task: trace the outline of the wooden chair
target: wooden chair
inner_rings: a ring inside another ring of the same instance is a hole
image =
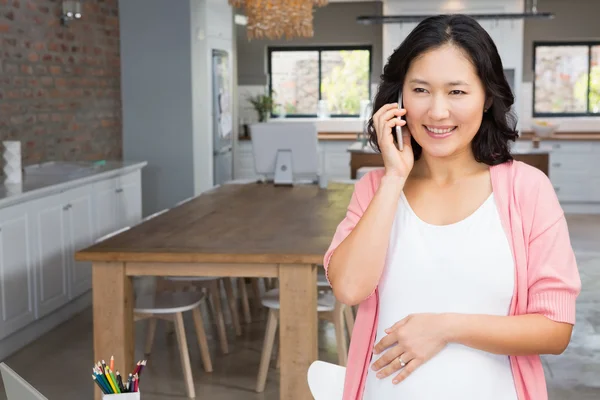
[[[279,299],[279,289],[273,289],[265,293],[262,299],[263,306],[269,309],[266,331],[257,379],[256,392],[263,392],[265,387],[268,370],[271,359],[278,324],[280,304]],[[333,323],[335,328],[339,365],[346,366],[347,360],[347,344],[344,321],[345,309],[348,307],[337,301],[330,291],[320,290],[318,295],[317,306],[318,318],[322,320],[326,320]]]
[[[164,279],[171,282],[174,285],[179,285],[184,289],[191,286],[200,290],[205,289],[209,295],[209,301],[214,311],[217,329],[221,350],[224,354],[228,354],[229,350],[221,302],[220,289],[220,282],[222,281],[224,285],[235,331],[239,337],[242,333],[235,298],[233,292],[231,278],[211,277],[178,276],[176,277],[165,277]]]
[[[195,391],[183,318],[183,313],[191,311],[193,318],[204,370],[209,373],[213,371],[207,340],[203,325],[203,318],[199,307],[206,298],[203,292],[160,292],[153,295],[143,295],[136,298],[136,304],[134,308],[134,321],[149,319],[149,327],[146,339],[145,350],[146,357],[150,355],[154,339],[158,319],[174,323],[187,396],[195,399]]]

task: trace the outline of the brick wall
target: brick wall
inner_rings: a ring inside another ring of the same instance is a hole
[[[72,160],[122,159],[121,131],[120,74],[118,9],[118,0],[104,0],[82,1],[83,18],[63,26],[60,22],[62,2],[58,0],[0,0],[0,140],[18,140],[22,142],[23,164],[27,165],[52,160]]]

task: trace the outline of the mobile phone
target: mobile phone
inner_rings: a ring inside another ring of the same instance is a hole
[[[400,152],[401,151],[403,150],[403,148],[402,127],[398,126],[395,127],[396,131],[396,138]],[[402,109],[402,87],[399,91],[398,100],[398,109]],[[399,117],[397,118],[401,119],[403,118]]]

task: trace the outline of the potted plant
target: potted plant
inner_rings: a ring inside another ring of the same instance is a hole
[[[274,101],[272,96],[264,94],[249,97],[249,101],[257,112],[259,118],[259,122],[267,122],[273,109]]]

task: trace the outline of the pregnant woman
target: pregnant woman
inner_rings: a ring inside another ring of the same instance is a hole
[[[430,17],[419,24],[390,57],[384,69],[368,127],[372,144],[381,152],[385,167],[369,173],[357,182],[345,219],[340,223],[323,262],[335,295],[344,304],[360,305],[350,347],[343,400],[547,400],[547,392],[540,354],[562,354],[570,341],[580,280],[564,214],[549,180],[541,171],[511,158],[509,142],[517,139],[516,122],[510,111],[514,98],[504,75],[501,59],[490,36],[474,19],[460,15]],[[395,102],[402,94],[402,105]]]

